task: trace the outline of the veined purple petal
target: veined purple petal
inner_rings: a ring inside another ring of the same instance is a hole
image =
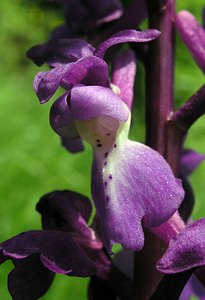
[[[116,34],[113,35],[108,39],[104,42],[99,45],[94,53],[97,56],[101,58],[103,58],[107,49],[114,45],[122,43],[131,42],[147,42],[157,38],[160,34],[160,32],[158,30],[152,29],[144,31],[138,31],[131,29],[129,30],[125,30],[121,31]]]
[[[18,300],[24,299],[35,300],[40,298],[46,293],[50,286],[52,282],[54,277],[54,273],[47,269],[43,266],[38,255],[34,255],[22,260],[13,260],[15,267],[10,273],[8,279],[8,286],[12,299],[20,299]]]
[[[27,52],[27,56],[35,62],[39,66],[45,63],[53,67],[56,67],[60,65],[65,64],[76,61],[83,57],[91,56],[94,52],[94,48],[89,44],[85,41],[81,39],[69,39],[63,38],[65,39],[53,40],[46,43],[34,46]]]
[[[186,226],[185,230],[181,232],[172,240],[170,242],[168,249],[160,260],[157,265],[157,269],[162,272],[169,274],[181,272],[197,267],[204,266],[205,264],[205,219],[200,219]]]
[[[94,200],[98,215],[101,220],[103,234],[106,247],[109,251],[113,243],[120,243],[124,248],[134,250],[139,250],[143,248],[144,242],[144,235],[142,227],[142,221],[145,227],[149,227],[158,226],[170,218],[180,205],[183,199],[184,193],[180,183],[174,176],[168,164],[159,153],[144,145],[127,140],[123,142],[120,140],[124,137],[119,136],[112,148],[109,152],[103,152],[103,148],[95,152],[95,157],[93,165],[92,188],[93,200]],[[121,134],[124,131],[120,129]]]
[[[204,28],[200,25],[192,14],[187,11],[183,10],[178,13],[176,19],[176,23],[178,31],[182,39],[191,53],[196,62],[202,70],[204,73],[205,71],[205,33]]]
[[[38,203],[36,207],[37,211],[42,215],[42,224],[44,229],[63,230],[65,231],[76,232],[87,237],[92,237],[94,232],[88,227],[87,223],[89,219],[91,214],[92,208],[91,204],[88,198],[78,193],[66,190],[62,191],[55,191],[47,194],[42,197]]]
[[[197,299],[201,300],[205,300],[205,289],[199,281],[193,274],[190,279],[187,283],[182,292],[181,296],[180,296],[179,300],[184,300],[191,299],[191,297],[196,296],[197,296]]]
[[[15,259],[20,259],[24,257],[28,257],[34,254],[39,254],[42,262],[45,266],[53,272],[58,273],[65,274],[82,277],[91,275],[95,275],[97,271],[95,263],[89,256],[89,247],[87,250],[82,248],[69,233],[65,232],[55,231],[46,231],[31,231],[23,233],[12,238],[0,244],[0,249],[3,249],[5,254],[8,258]]]
[[[136,58],[134,52],[131,50],[125,50],[127,51],[120,52],[116,55],[113,62],[112,79],[112,83],[116,85],[120,89],[120,93],[119,95],[120,97],[128,106],[131,109],[133,98],[133,92],[135,79],[136,69]]]
[[[70,107],[74,120],[87,120],[101,116],[106,116],[124,122],[128,119],[129,112],[126,106],[120,98],[109,88],[104,87],[100,86],[74,86],[72,89],[71,94]]]
[[[180,165],[180,172],[183,176],[187,176],[191,175],[191,174],[200,164],[202,162],[205,160],[205,155],[203,154],[201,154],[189,149],[184,149],[181,156]]]

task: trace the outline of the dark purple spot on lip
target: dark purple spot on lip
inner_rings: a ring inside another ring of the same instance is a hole
[[[105,135],[109,136],[112,134],[108,133]]]
[[[107,182],[104,182],[104,185],[107,186]]]
[[[97,147],[102,147],[102,144],[97,144]]]
[[[106,198],[106,199],[108,203],[110,199],[108,195]]]
[[[114,148],[118,147],[117,146],[117,144],[114,144]]]
[[[104,166],[108,165],[107,164],[107,162],[104,162]]]
[[[110,173],[109,178],[111,180],[113,178],[111,174]]]
[[[107,157],[108,156],[108,152],[106,152],[104,156]]]

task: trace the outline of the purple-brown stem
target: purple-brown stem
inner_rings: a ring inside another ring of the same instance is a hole
[[[148,9],[150,12],[150,21],[149,28],[155,28],[161,31],[161,36],[153,42],[151,43],[148,56],[149,58],[146,67],[146,97],[147,101],[146,106],[146,132],[147,144],[165,156],[166,138],[166,121],[173,109],[173,74],[174,64],[175,42],[175,0],[171,0],[159,1],[147,0]]]
[[[181,152],[185,137],[189,129],[196,120],[205,113],[205,85],[203,85],[193,96],[178,109],[175,113],[171,114],[169,119],[166,125],[166,145],[165,150],[166,148],[165,156],[170,165],[171,165],[172,169],[177,177],[179,173],[179,167]]]
[[[205,85],[203,85],[187,102],[183,105],[171,116],[171,120],[170,121],[177,127],[178,127],[182,134],[186,134],[188,130],[197,119],[202,116],[205,112]]]
[[[146,0],[149,13],[149,27],[157,29],[161,31],[161,36],[153,42],[151,44],[149,49],[148,58],[146,65],[146,140],[148,145],[156,150],[166,158],[167,148],[167,121],[173,110],[173,76],[175,49],[175,0]],[[136,253],[135,260],[135,281],[134,286],[136,299],[141,300],[148,300],[154,292],[164,276],[156,270],[156,262],[163,254],[167,247],[166,243],[157,236],[150,232],[146,234],[145,245],[141,253]],[[140,279],[138,274],[140,273],[139,266],[140,262],[144,262],[143,272]],[[175,162],[169,161],[170,165],[174,164]]]

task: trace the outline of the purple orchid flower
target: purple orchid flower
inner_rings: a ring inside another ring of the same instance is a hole
[[[56,191],[43,196],[37,205],[37,209],[40,213],[42,217],[43,230],[36,230],[25,232],[10,239],[0,244],[0,261],[1,263],[10,258],[14,264],[14,268],[9,275],[9,289],[11,294],[14,299],[25,299],[34,300],[40,297],[47,291],[53,280],[55,273],[65,274],[71,276],[78,276],[82,277],[89,276],[97,276],[102,278],[106,278],[110,270],[110,261],[104,252],[102,242],[98,239],[96,239],[94,231],[88,227],[87,222],[91,213],[91,205],[88,199],[80,194],[68,191]]]
[[[176,25],[179,33],[185,44],[191,53],[194,59],[203,72],[205,72],[205,31],[203,27],[199,24],[198,23],[194,16],[189,12],[184,10],[185,11],[181,11],[177,14],[176,21]]]
[[[76,39],[58,42],[56,47],[52,48],[50,54],[46,56],[46,62],[54,68],[51,71],[38,73],[34,81],[34,88],[41,103],[47,102],[55,92],[60,85],[69,91],[59,99],[51,110],[51,126],[63,139],[63,145],[65,145],[67,149],[73,152],[77,152],[83,149],[82,143],[80,142],[78,132],[67,107],[67,98],[72,87],[77,84],[96,85],[107,87],[109,88],[110,84],[107,63],[102,59],[107,49],[116,44],[127,42],[144,42],[149,41],[155,38],[159,35],[159,32],[155,30],[149,30],[144,32],[140,32],[133,30],[127,30],[118,33],[110,38],[95,49],[84,41]],[[133,55],[127,55],[127,57],[124,56],[124,65],[134,64],[134,60]],[[63,125],[72,123],[72,129],[67,130],[67,125]],[[130,84],[133,84],[134,74],[129,75],[133,77],[129,80]],[[130,99],[125,101],[132,101],[132,90],[130,86],[129,92],[131,91]],[[113,73],[113,79],[118,84],[115,73],[115,70]],[[135,67],[132,67],[130,72],[135,73]],[[124,96],[124,101],[126,96],[127,92],[123,90]],[[58,113],[56,116],[56,106],[58,106]],[[119,69],[117,65],[114,68]],[[125,69],[127,73],[128,67]],[[120,68],[122,71],[122,64]]]
[[[37,74],[34,84],[37,95],[42,103],[49,100],[59,85],[69,90],[52,105],[50,119],[52,128],[62,136],[69,138],[77,137],[77,134],[92,145],[94,155],[92,173],[92,195],[101,223],[103,240],[106,247],[110,252],[113,243],[121,243],[125,249],[139,250],[143,247],[144,239],[142,224],[146,227],[159,226],[173,215],[183,200],[184,193],[180,181],[175,178],[168,164],[157,152],[146,146],[128,139],[130,123],[130,109],[132,101],[133,91],[134,70],[135,66],[132,52],[126,50],[115,62],[113,76],[114,89],[108,81],[108,66],[102,58],[106,51],[112,45],[124,42],[143,42],[151,40],[159,35],[158,31],[152,30],[141,32],[131,30],[118,33],[100,45],[95,51],[93,56],[84,57],[72,63],[56,67],[49,72]],[[124,73],[128,74],[129,81],[123,80]],[[124,64],[121,63],[123,55]],[[166,199],[166,206],[163,204]],[[117,88],[115,83],[119,84]]]

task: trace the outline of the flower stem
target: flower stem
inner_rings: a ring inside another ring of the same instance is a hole
[[[146,130],[147,144],[165,156],[166,134],[166,121],[173,109],[173,72],[174,64],[175,42],[175,26],[174,22],[175,16],[175,0],[171,0],[159,1],[147,0],[148,8],[150,12],[150,28],[155,28],[161,30],[161,36],[153,42],[151,43],[149,51],[148,60],[146,66],[146,96],[147,100],[146,107],[146,123],[147,127]]]
[[[171,122],[180,129],[182,133],[186,134],[186,133],[193,123],[201,116],[205,113],[205,85],[204,85],[186,102],[173,114],[171,118]]]
[[[149,13],[149,27],[157,29],[161,31],[161,36],[150,44],[148,55],[148,60],[146,64],[146,141],[148,145],[156,150],[166,158],[167,152],[167,145],[166,141],[167,137],[167,121],[173,110],[173,76],[175,49],[175,0],[146,0]],[[142,300],[148,300],[155,291],[163,277],[163,275],[156,270],[156,262],[163,254],[167,247],[166,243],[157,236],[150,232],[146,233],[145,242],[145,246],[141,252],[135,254],[135,280],[134,284],[135,294],[135,299]],[[139,269],[139,265],[143,265],[144,263],[143,272]],[[175,163],[171,161],[171,166]],[[139,271],[140,273],[141,279],[139,279]]]

